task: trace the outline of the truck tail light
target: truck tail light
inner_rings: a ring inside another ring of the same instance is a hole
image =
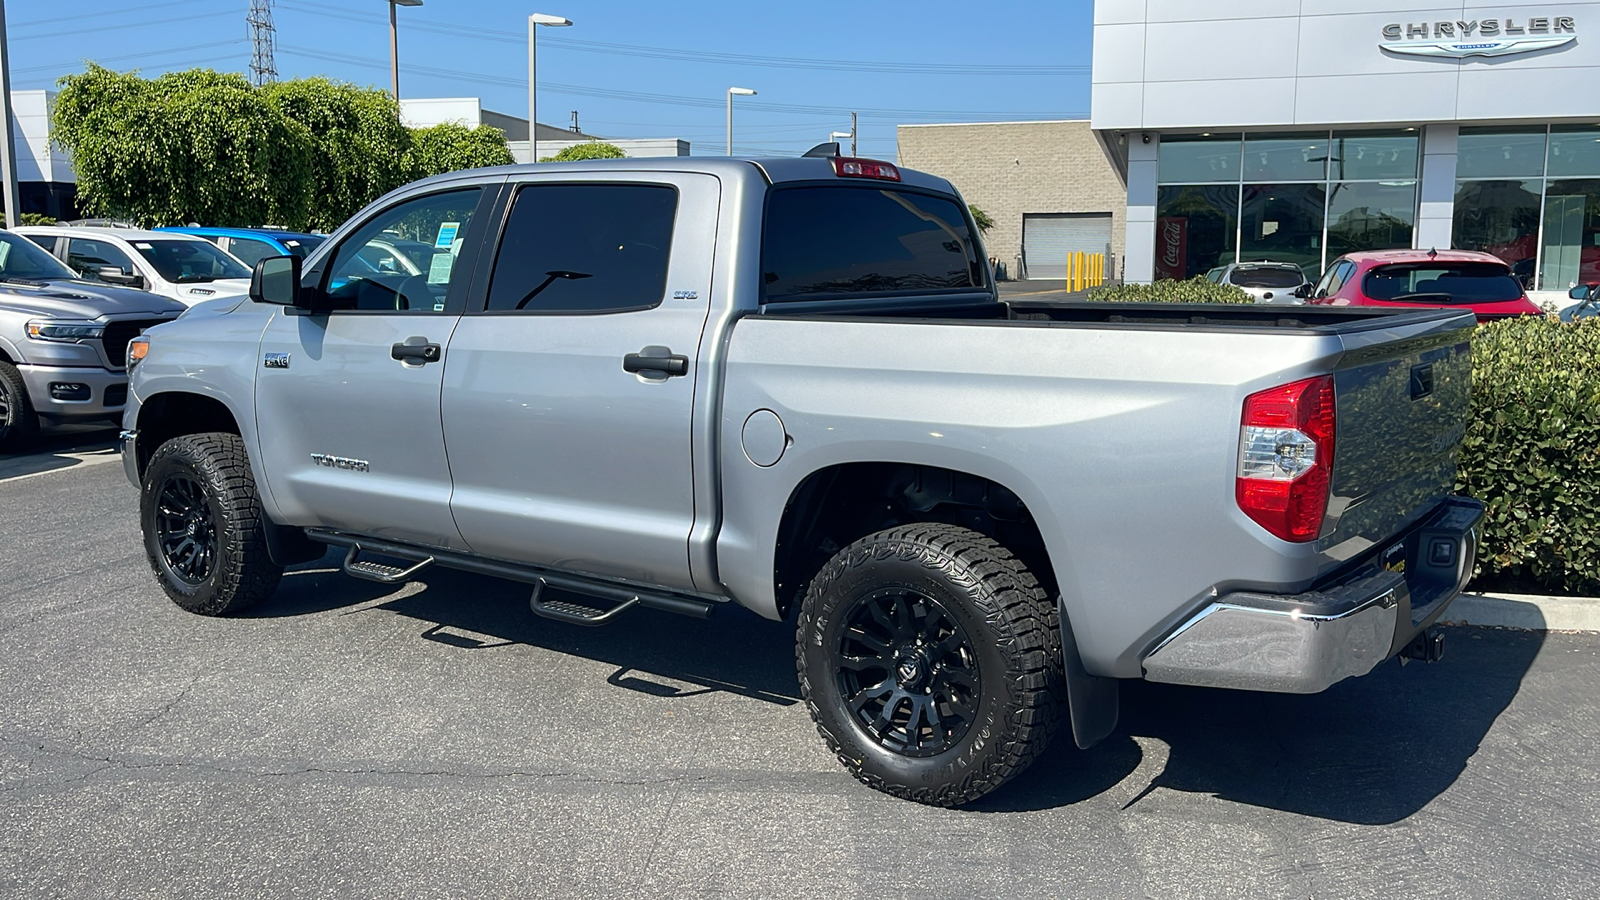
[[[872,178],[897,182],[901,180],[899,171],[892,163],[851,157],[834,157],[832,161],[835,174],[842,177]]]
[[[1297,381],[1247,396],[1243,410],[1236,488],[1237,504],[1246,515],[1277,537],[1290,542],[1313,542],[1320,534],[1328,500],[1336,431],[1334,384],[1331,375]]]

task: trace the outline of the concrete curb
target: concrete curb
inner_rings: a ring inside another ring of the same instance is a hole
[[[1439,624],[1510,628],[1522,630],[1551,631],[1600,632],[1600,598],[1478,593],[1462,593],[1445,611]]]

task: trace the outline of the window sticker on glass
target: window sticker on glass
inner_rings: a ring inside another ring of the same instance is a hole
[[[441,222],[435,242],[434,247],[441,250],[450,248],[460,229],[460,222]]]
[[[429,284],[448,284],[455,258],[450,252],[437,252],[432,256],[427,280]]]
[[[148,243],[138,242],[134,244],[135,248],[141,250],[152,250],[152,245]]]

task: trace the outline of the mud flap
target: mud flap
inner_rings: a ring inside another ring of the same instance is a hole
[[[1059,596],[1057,602],[1060,627],[1064,671],[1073,736],[1076,744],[1080,749],[1088,749],[1110,735],[1119,720],[1119,688],[1117,679],[1091,675],[1085,670],[1063,600]]]

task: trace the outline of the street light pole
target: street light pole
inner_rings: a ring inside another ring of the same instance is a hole
[[[400,6],[415,7],[423,5],[423,0],[388,0],[390,14],[391,70],[392,93],[398,104],[399,93],[398,46],[396,8]]]
[[[541,14],[531,14],[528,19],[528,109],[529,131],[529,162],[538,162],[537,144],[536,95],[536,30],[538,26],[557,27],[571,26],[573,22],[563,17]]]
[[[11,127],[12,121],[8,50],[4,11],[4,0],[0,0],[0,146],[0,178],[3,182],[3,201],[4,227],[11,228],[19,224],[18,209],[15,145]]]
[[[739,87],[730,87],[727,92],[727,156],[733,156],[733,99],[734,95],[747,96],[753,96],[757,94],[755,90]]]

